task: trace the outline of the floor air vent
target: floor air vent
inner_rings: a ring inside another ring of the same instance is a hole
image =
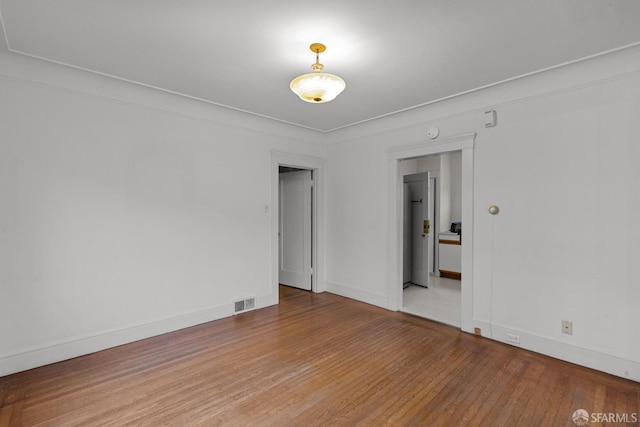
[[[238,314],[244,312],[254,309],[255,309],[255,297],[234,301],[234,314]]]

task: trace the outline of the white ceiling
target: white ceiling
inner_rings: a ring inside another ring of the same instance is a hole
[[[393,113],[537,71],[640,42],[640,1],[636,0],[326,0],[322,2],[283,0],[1,0],[0,11],[4,33],[0,38],[3,49],[131,81],[321,131],[328,131]],[[315,58],[308,48],[313,41],[327,44],[327,51],[319,57],[327,72],[343,77],[348,87],[335,101],[324,104],[306,104],[288,89],[291,78],[310,71]]]

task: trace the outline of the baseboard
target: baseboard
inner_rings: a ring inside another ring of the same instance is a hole
[[[326,284],[326,291],[332,293],[352,299],[367,303],[373,305],[388,309],[388,298],[385,296],[350,287],[327,281]]]
[[[630,360],[617,356],[603,353],[597,350],[578,346],[552,338],[513,329],[503,325],[474,321],[474,326],[480,328],[482,336],[504,343],[515,346],[562,360],[631,380],[640,382],[640,362]],[[520,342],[516,343],[507,340],[507,334],[518,337]]]
[[[30,349],[0,357],[0,377],[11,374],[108,349],[117,346],[160,335],[233,315],[233,303],[172,317],[121,329],[99,333],[94,335],[72,339],[64,342],[50,344],[40,348]],[[256,308],[262,308],[272,305],[271,295],[257,298]]]
[[[440,277],[452,279],[457,280],[461,280],[461,274],[460,272],[456,272],[445,270],[439,270]]]

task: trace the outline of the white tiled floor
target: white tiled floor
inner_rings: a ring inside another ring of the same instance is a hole
[[[461,327],[461,281],[437,277],[430,277],[430,281],[429,288],[411,285],[403,290],[403,306],[402,311],[451,325]]]

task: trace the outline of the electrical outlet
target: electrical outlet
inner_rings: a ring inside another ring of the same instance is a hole
[[[562,320],[562,333],[572,335],[572,321],[570,321]]]
[[[521,336],[509,333],[507,333],[505,334],[506,340],[507,342],[520,345],[520,337]]]

